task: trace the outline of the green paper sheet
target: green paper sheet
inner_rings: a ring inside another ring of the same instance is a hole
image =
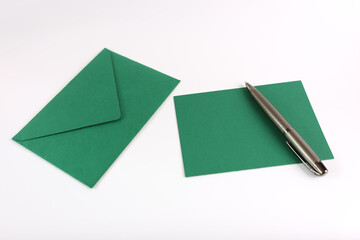
[[[251,96],[246,88],[234,89],[186,95],[174,97],[185,174],[187,177],[208,174],[283,165],[301,162],[285,143],[286,139]],[[334,158],[324,136],[305,92],[301,81],[283,83],[259,86],[257,88],[279,111],[309,144],[322,160]]]
[[[132,140],[177,85],[179,81],[175,79],[129,59],[108,50],[104,49],[16,135],[12,139],[88,186],[93,187],[120,154]]]

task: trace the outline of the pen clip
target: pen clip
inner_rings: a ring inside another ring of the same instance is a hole
[[[306,162],[296,150],[291,144],[289,141],[286,141],[286,142],[289,147],[295,154],[304,164],[310,171],[317,175],[320,175],[315,169]]]

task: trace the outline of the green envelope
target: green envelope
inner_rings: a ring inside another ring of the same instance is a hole
[[[93,187],[119,155],[132,140],[177,85],[179,81],[173,78],[108,50],[104,49],[59,93],[12,139],[88,186]]]
[[[174,97],[181,146],[184,166],[186,176],[193,176],[224,172],[300,163],[300,161],[288,147],[285,138],[252,97],[246,88],[227,90],[179,96]],[[284,83],[260,86],[256,87],[279,111],[307,142],[322,160],[334,158],[324,136],[300,80]]]

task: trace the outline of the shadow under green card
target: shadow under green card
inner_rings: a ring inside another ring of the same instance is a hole
[[[208,174],[266,167],[300,163],[300,161],[288,147],[285,138],[252,97],[246,88],[226,90],[178,96],[174,97],[181,146],[185,172],[186,177]],[[298,132],[317,154],[321,160],[332,159],[333,156],[314,113],[301,81],[283,83],[258,86],[257,88],[279,111]]]

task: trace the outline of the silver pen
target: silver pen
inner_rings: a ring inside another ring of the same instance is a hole
[[[329,171],[327,169],[316,154],[300,135],[291,126],[285,119],[277,110],[257,89],[251,85],[249,83],[245,82],[246,87],[250,92],[253,97],[260,106],[279,129],[283,133],[287,140],[286,142],[289,147],[306,166],[310,171],[319,176],[323,175]]]

